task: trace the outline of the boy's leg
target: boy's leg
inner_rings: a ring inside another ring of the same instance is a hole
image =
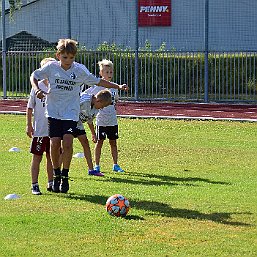
[[[97,142],[95,146],[95,162],[96,166],[100,166],[100,160],[101,152],[104,140],[103,139],[99,139],[98,141],[97,139]]]
[[[63,194],[64,193],[68,192],[69,188],[68,175],[71,161],[73,152],[73,140],[74,136],[71,134],[65,134],[63,137],[63,145],[62,143],[63,151],[63,169],[61,173],[61,179],[60,190]]]
[[[41,194],[38,183],[38,179],[40,167],[40,162],[41,164],[43,154],[45,150],[45,148],[46,142],[44,137],[33,137],[31,144],[30,151],[33,155],[32,157],[31,168],[32,187],[32,194],[39,195]]]
[[[52,162],[52,164],[54,169],[60,168],[60,161],[59,163],[60,157],[61,140],[61,137],[52,137],[50,140],[50,154]]]
[[[77,137],[81,144],[83,148],[84,154],[85,157],[87,162],[88,168],[89,170],[93,170],[93,167],[92,156],[89,143],[86,135],[84,134],[85,135],[80,135]]]
[[[33,154],[31,165],[31,170],[32,184],[38,183],[38,178],[39,174],[40,164],[42,159],[42,155],[39,155]]]
[[[109,140],[110,148],[111,148],[111,152],[113,160],[113,163],[114,165],[118,163],[117,160],[118,162],[118,154],[117,145],[117,141],[115,140]]]
[[[53,167],[50,155],[50,152],[47,152],[46,155],[46,160],[47,170],[48,182],[47,189],[48,191],[52,191],[53,177]]]
[[[122,170],[121,168],[118,164],[118,156],[117,143],[116,139],[114,140],[109,140],[110,145],[111,149],[111,152],[113,160],[113,171],[118,172],[124,172],[123,168]]]
[[[73,151],[73,138],[74,138],[72,134],[65,134],[63,137],[63,145],[62,143],[63,151],[63,168],[65,169],[69,169],[72,157]],[[59,162],[60,155],[58,155],[58,164]],[[59,147],[58,151],[60,152]]]
[[[100,171],[99,160],[100,162],[100,156],[98,157],[99,156],[95,157],[98,159],[95,159],[99,161],[96,162],[95,168],[94,166],[94,169],[91,170],[90,168],[88,172],[89,175],[98,176],[103,176],[105,175],[101,172]],[[100,155],[101,153],[101,148],[100,150]],[[96,145],[97,147],[97,143],[98,143],[97,141]]]
[[[103,126],[96,126],[96,134],[97,140],[94,151],[95,159],[95,166],[94,168],[95,170],[100,172],[100,162],[101,152],[104,140],[106,139],[106,131],[107,127]]]
[[[104,176],[104,174],[100,172],[100,168],[99,170],[95,170],[93,166],[92,157],[92,156],[88,140],[86,136],[87,135],[79,135],[78,138],[82,146],[83,146],[84,154],[85,157],[88,165],[88,175],[99,176]]]
[[[49,117],[48,120],[49,132],[49,136],[51,140],[51,145],[50,150],[54,171],[54,175],[53,186],[52,188],[54,192],[60,192],[66,193],[69,189],[68,178],[68,174],[71,161],[72,157],[73,147],[73,137],[72,133],[74,133],[77,125],[77,121],[67,120],[62,120],[54,119]],[[61,140],[63,141],[62,148],[63,172],[60,171],[60,163],[61,157],[60,153],[61,145]]]
[[[37,195],[41,195],[40,188],[39,190],[38,180],[40,165],[42,159],[42,155],[39,155],[33,154],[31,166],[31,172],[32,182],[32,186],[31,191],[32,189],[32,194]]]
[[[55,192],[59,192],[59,190],[61,179],[61,175],[60,164],[59,162],[60,156],[61,138],[59,137],[52,137],[50,140],[50,154],[52,162],[53,168],[53,182],[52,191]]]
[[[110,126],[107,132],[107,136],[109,140],[109,143],[111,148],[111,152],[113,160],[113,171],[118,172],[124,172],[124,171],[118,164],[118,151],[117,147],[118,131],[118,125],[114,125],[116,126]]]

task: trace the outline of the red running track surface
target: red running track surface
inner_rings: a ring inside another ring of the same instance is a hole
[[[193,118],[198,119],[223,119],[257,121],[257,105],[249,104],[224,104],[210,103],[206,104],[202,103],[174,103],[140,102],[118,102],[117,105],[117,115],[124,117],[149,117],[164,118],[185,119],[189,119]],[[10,113],[25,114],[27,101],[25,100],[11,100],[0,100],[0,113]]]

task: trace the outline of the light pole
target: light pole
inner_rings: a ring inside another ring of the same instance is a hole
[[[138,32],[139,34],[138,27],[138,0],[135,1],[136,7],[136,21],[135,38],[135,82],[134,80],[135,84],[135,100],[138,100],[138,53],[139,43]]]
[[[7,98],[6,89],[6,39],[5,22],[5,0],[2,0],[2,67],[3,77],[2,81],[3,85],[3,98],[5,99]]]
[[[209,77],[209,70],[208,63],[209,57],[208,59],[209,49],[208,39],[209,31],[209,24],[208,26],[209,18],[209,0],[205,0],[205,24],[204,22],[205,28],[205,34],[204,38],[205,46],[205,55],[204,62],[205,68],[204,85],[204,102],[206,102],[206,104],[209,100],[209,85],[208,81]]]

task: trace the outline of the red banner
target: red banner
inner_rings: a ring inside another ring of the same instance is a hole
[[[138,25],[141,26],[171,26],[171,0],[138,0]]]

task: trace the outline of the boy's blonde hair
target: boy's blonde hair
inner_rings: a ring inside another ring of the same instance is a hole
[[[58,43],[56,47],[57,49],[57,53],[65,53],[69,54],[76,55],[77,51],[77,41],[70,39],[59,39]]]
[[[96,99],[100,100],[100,101],[109,105],[112,104],[112,97],[111,92],[107,89],[105,89],[100,91],[95,95]]]
[[[47,62],[52,61],[56,61],[56,59],[49,57],[42,59],[40,63],[40,65],[41,67],[45,65]]]
[[[109,60],[105,59],[102,60],[98,62],[98,63],[100,71],[102,71],[105,66],[107,66],[113,69],[113,62]]]

